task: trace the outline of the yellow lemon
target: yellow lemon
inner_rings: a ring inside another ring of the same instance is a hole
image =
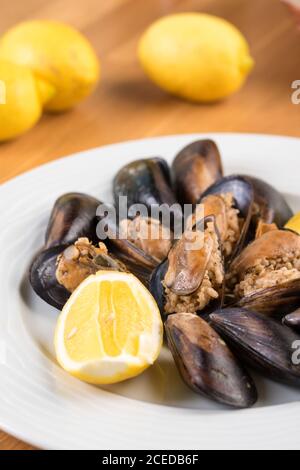
[[[36,77],[43,80],[44,88],[49,86],[56,91],[50,100],[44,100],[44,109],[54,111],[62,111],[74,106],[93,91],[100,76],[100,66],[99,61],[91,45],[83,35],[70,26],[57,22],[41,20],[22,22],[6,32],[0,41],[0,58],[22,65],[29,66]]]
[[[249,48],[245,39],[238,29],[223,19],[206,14],[194,13],[181,13],[164,17],[153,23],[143,35],[139,44],[138,53],[141,64],[148,76],[161,88],[175,95],[197,102],[206,102],[215,101],[226,97],[240,88],[244,82],[253,65],[253,61],[249,53]]]
[[[4,61],[0,61],[0,89],[1,93],[0,108],[0,141],[8,140],[20,135],[34,126],[41,116],[42,112],[42,101],[51,95],[51,90],[45,88],[43,83],[37,82],[34,76],[29,68]]]
[[[285,228],[292,230],[300,234],[300,212],[299,212],[296,214],[286,223]]]
[[[108,384],[118,382],[136,376],[152,364],[157,359],[162,345],[163,327],[157,304],[149,292],[139,280],[131,274],[111,271],[100,271],[95,275],[88,277],[74,292],[63,309],[58,320],[55,336],[55,348],[58,361],[63,368],[74,376],[84,381],[97,384]]]

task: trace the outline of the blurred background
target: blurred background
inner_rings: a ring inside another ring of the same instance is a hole
[[[22,20],[46,18],[59,20],[71,24],[83,32],[92,43],[102,62],[102,77],[101,82],[94,94],[72,111],[57,116],[45,115],[37,126],[25,135],[12,142],[0,144],[0,183],[39,164],[76,151],[123,140],[166,134],[215,131],[257,132],[300,136],[299,116],[300,107],[291,103],[291,83],[300,77],[300,36],[294,17],[286,6],[279,0],[105,0],[54,0],[50,2],[43,0],[0,0],[0,33]],[[160,16],[179,11],[199,11],[214,14],[227,19],[239,28],[248,40],[256,65],[245,85],[240,91],[224,101],[213,105],[192,104],[166,94],[149,81],[139,64],[136,55],[137,42],[145,28]]]
[[[85,149],[125,140],[169,134],[220,131],[266,133],[300,136],[300,106],[292,103],[292,82],[300,78],[300,35],[295,16],[281,0],[92,0],[21,0],[0,0],[0,34],[20,21],[35,19],[52,19],[69,23],[84,33],[91,42],[100,58],[102,66],[102,76],[101,83],[93,94],[72,111],[55,116],[46,114],[35,128],[17,139],[0,145],[0,183],[36,166],[65,155]],[[139,38],[145,29],[155,20],[163,15],[183,11],[199,11],[221,16],[236,25],[249,41],[251,52],[256,65],[245,85],[241,90],[224,101],[208,105],[190,103],[169,95],[157,88],[146,76],[138,62],[136,51]],[[31,448],[24,444],[0,432],[0,448]]]

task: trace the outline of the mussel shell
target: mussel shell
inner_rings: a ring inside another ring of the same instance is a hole
[[[148,287],[151,275],[153,271],[157,266],[157,262],[151,256],[147,255],[144,251],[137,247],[132,243],[127,240],[109,240],[107,244],[110,252],[114,254],[117,259],[125,264],[130,272],[136,276]]]
[[[55,203],[50,216],[45,238],[45,248],[49,248],[54,246],[71,244],[81,237],[87,237],[90,241],[97,242],[96,229],[97,220],[96,219],[96,212],[100,202],[96,199],[88,195],[74,192],[75,193],[68,193],[58,198]]]
[[[160,311],[163,321],[167,318],[164,307],[166,302],[165,293],[165,289],[163,285],[163,281],[168,268],[168,260],[165,260],[157,266],[151,274],[149,284],[149,289],[154,298],[155,299]]]
[[[289,281],[283,284],[261,290],[255,293],[245,296],[234,304],[234,306],[249,309],[255,311],[270,317],[281,318],[285,315],[294,310],[300,306],[300,279]]]
[[[292,217],[293,213],[281,193],[268,183],[258,178],[247,175],[242,175],[252,184],[254,191],[254,199],[255,203],[259,209],[259,213],[254,218],[254,225],[256,225],[258,218],[267,224],[274,223],[280,228],[284,226],[288,220]]]
[[[283,318],[283,324],[292,328],[294,328],[298,330],[300,330],[300,308],[299,308],[294,311],[290,313]]]
[[[229,308],[227,309],[218,311],[210,315],[211,324],[230,345],[238,357],[248,365],[258,370],[264,375],[274,380],[285,383],[300,386],[300,365],[293,364],[292,358],[295,351],[293,347],[300,338],[294,331],[278,322],[258,313],[249,310],[238,308]]]
[[[220,194],[231,193],[234,199],[235,206],[239,211],[240,215],[246,220],[249,215],[249,209],[253,203],[254,198],[254,194],[252,185],[244,177],[237,175],[231,175],[222,178],[214,184],[209,187],[198,201],[199,204],[203,198],[213,194]]]
[[[263,259],[284,258],[286,253],[300,251],[300,236],[293,232],[286,230],[273,230],[265,233],[247,246],[233,261],[230,268],[240,282],[246,272],[255,266],[256,262]],[[246,308],[262,313],[269,316],[276,316],[281,317],[297,308],[300,304],[300,279],[294,279],[268,288],[262,289],[247,295],[237,301],[235,306]]]
[[[244,221],[240,237],[234,250],[230,258],[235,258],[242,249],[245,243],[251,219],[254,197],[253,187],[252,187],[251,183],[241,176],[237,175],[229,175],[231,176],[224,177],[208,188],[203,194],[201,198],[198,202],[199,204],[206,197],[213,194],[222,194],[231,193],[233,197],[235,208],[239,210],[239,216],[243,218]]]
[[[264,258],[269,259],[284,258],[288,252],[300,252],[300,235],[289,230],[274,230],[268,231],[248,245],[245,248],[233,261],[230,268],[232,270],[240,277],[250,269],[255,266],[256,262]]]
[[[188,145],[179,152],[175,158],[172,167],[172,171],[174,175],[177,197],[181,204],[195,204],[206,189],[223,176],[223,169],[220,154],[216,143],[208,139],[196,141]]]
[[[192,390],[224,404],[240,408],[251,407],[257,400],[257,392],[254,382],[231,352],[219,335],[214,331],[206,321],[195,315],[186,313],[170,315],[165,323],[165,328],[168,344],[183,380]]]
[[[30,283],[36,294],[49,304],[58,309],[61,310],[70,296],[71,295],[63,286],[59,284],[56,278],[57,261],[57,257],[63,252],[67,245],[60,245],[51,247],[38,253],[31,264],[29,276]]]
[[[130,272],[136,275],[144,284],[148,286],[149,281],[151,274],[158,264],[158,261],[139,247],[130,241],[121,237],[120,236],[120,232],[115,220],[108,220],[107,225],[107,232],[108,238],[104,241],[109,251],[114,254],[117,258],[125,264]]]
[[[127,211],[134,205],[139,204],[144,205],[148,211],[148,216],[151,216],[151,210],[153,206],[160,206],[164,204],[168,207],[175,206],[171,208],[171,216],[180,222],[182,219],[182,211],[180,207],[177,203],[176,198],[171,186],[171,179],[168,165],[166,161],[158,157],[136,160],[128,164],[121,168],[115,177],[113,183],[113,189],[116,208],[119,208],[119,200],[120,196],[127,196]],[[129,211],[129,217],[134,216]]]

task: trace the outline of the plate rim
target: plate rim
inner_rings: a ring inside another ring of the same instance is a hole
[[[81,157],[86,154],[93,153],[99,150],[108,149],[118,146],[158,140],[167,140],[173,138],[199,138],[207,137],[205,138],[232,137],[253,137],[264,140],[268,140],[269,138],[281,140],[286,139],[290,141],[299,141],[300,137],[268,133],[258,133],[236,132],[227,131],[225,132],[209,132],[170,134],[134,139],[125,140],[93,147],[87,149],[74,152],[70,154],[60,156],[48,162],[43,163],[12,177],[0,184],[0,190],[10,184],[18,182],[19,179],[30,176],[41,169],[51,168],[57,164],[74,157],[77,158]]]

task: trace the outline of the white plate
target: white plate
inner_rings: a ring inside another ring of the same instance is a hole
[[[27,279],[27,271],[31,258],[42,243],[49,212],[56,198],[63,193],[70,191],[84,191],[107,201],[111,201],[111,180],[118,168],[127,162],[143,156],[162,155],[170,162],[178,150],[188,143],[205,136],[201,135],[181,135],[128,142],[87,151],[40,167],[1,186],[0,191],[0,377],[0,428],[42,448],[147,449],[257,448],[300,448],[300,391],[257,378],[260,400],[254,409],[237,411],[222,407],[189,391],[179,378],[168,351],[164,350],[158,362],[138,378],[104,389],[85,384],[69,376],[55,362],[52,340],[57,311],[47,305],[32,292]],[[293,209],[300,210],[300,139],[270,136],[233,134],[207,134],[219,144],[227,174],[235,172],[252,174],[265,178],[285,194]]]

